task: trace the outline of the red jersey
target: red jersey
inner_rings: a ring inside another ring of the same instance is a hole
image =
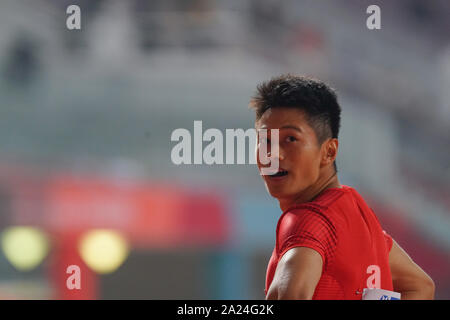
[[[363,288],[377,288],[393,291],[393,287],[388,258],[389,252],[392,246],[392,239],[382,228],[375,214],[356,190],[348,186],[342,186],[342,188],[330,188],[325,190],[311,202],[296,205],[283,212],[278,221],[276,232],[276,243],[267,268],[265,291],[266,295],[273,279],[278,262],[285,252],[294,247],[308,247],[313,249],[321,255],[323,263],[322,274],[314,293],[312,300],[331,299],[362,299]]]

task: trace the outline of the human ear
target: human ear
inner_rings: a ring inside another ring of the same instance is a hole
[[[339,141],[338,143],[338,139],[334,138],[332,138],[324,142],[322,149],[322,160],[321,162],[322,166],[329,165],[327,164],[332,164],[335,160],[337,156]]]

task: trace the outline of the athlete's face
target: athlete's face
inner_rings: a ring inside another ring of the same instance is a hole
[[[267,146],[267,150],[271,152],[271,138],[270,129],[279,129],[279,172],[278,176],[262,175],[269,193],[274,197],[278,199],[286,199],[294,197],[300,194],[318,181],[320,172],[323,151],[318,142],[316,134],[312,127],[308,123],[303,111],[293,108],[280,108],[268,109],[256,123],[256,129],[267,129],[267,141],[262,141],[258,134],[257,151],[257,162],[258,168],[261,174],[261,168],[270,166],[270,163],[266,165],[262,164],[259,157],[259,150],[265,143]],[[271,157],[275,156],[270,154]]]

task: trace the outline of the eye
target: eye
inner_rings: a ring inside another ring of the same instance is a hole
[[[289,142],[294,142],[298,140],[296,138],[292,136],[288,136],[286,140]]]

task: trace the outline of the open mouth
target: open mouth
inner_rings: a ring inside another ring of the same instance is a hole
[[[284,170],[280,170],[276,173],[268,176],[271,177],[282,177],[287,175],[288,173],[288,171]]]

